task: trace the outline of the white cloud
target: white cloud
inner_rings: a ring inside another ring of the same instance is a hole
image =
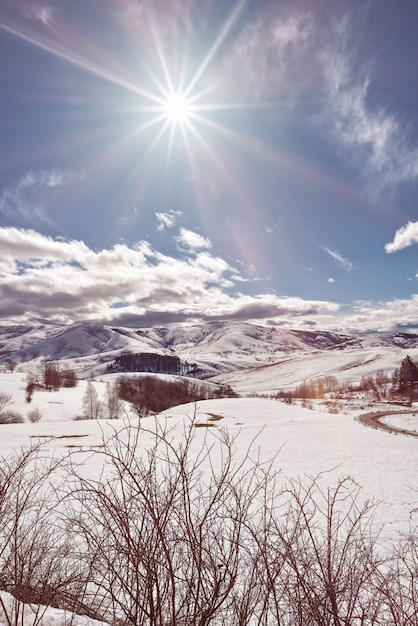
[[[44,4],[44,5],[33,3],[25,12],[27,16],[38,21],[42,22],[45,26],[49,26],[51,24],[54,12],[54,8],[52,6]]]
[[[338,252],[334,250],[328,248],[324,246],[320,246],[320,248],[330,256],[342,267],[348,271],[352,269],[352,263],[346,259]]]
[[[156,212],[155,214],[159,224],[156,231],[162,231],[166,228],[172,228],[176,225],[178,218],[182,216],[182,211],[177,211],[171,210],[167,212]]]
[[[385,245],[385,251],[388,253],[392,253],[402,249],[418,243],[418,222],[410,222],[398,229],[395,234],[394,241]]]
[[[0,257],[15,258],[23,262],[29,261],[32,259],[41,259],[48,261],[76,262],[81,263],[89,256],[90,252],[89,248],[81,241],[64,241],[45,236],[33,230],[27,230],[10,227],[4,227],[0,229]]]
[[[180,234],[177,238],[177,243],[181,244],[191,250],[204,249],[211,248],[212,246],[210,240],[194,232],[184,228],[180,228]]]
[[[331,277],[329,277],[327,282],[331,284],[335,283],[335,279]]]
[[[327,104],[323,120],[346,155],[350,155],[353,162],[375,191],[391,190],[401,183],[415,181],[418,177],[418,149],[409,144],[405,133],[395,113],[391,113],[379,105],[373,105],[369,97],[369,87],[372,79],[354,60],[353,44],[348,20],[343,20],[335,27],[334,40],[320,55],[324,75]]]
[[[54,189],[68,184],[73,178],[71,172],[58,169],[45,170],[31,171],[27,172],[4,189],[0,197],[0,212],[6,217],[11,220],[17,217],[30,221],[37,219],[42,222],[51,223],[46,207],[49,194]]]
[[[64,241],[45,236],[35,231],[12,228],[0,228],[0,315],[6,323],[67,323],[84,320],[137,327],[175,322],[219,320],[259,320],[294,328],[313,327],[339,332],[387,331],[415,327],[418,316],[418,294],[407,300],[396,300],[378,303],[362,302],[342,307],[334,302],[280,296],[270,293],[250,295],[238,291],[237,286],[242,285],[236,268],[232,267],[222,258],[212,255],[209,250],[186,250],[180,259],[157,252],[148,242],[140,241],[132,246],[118,244],[111,248],[94,251],[80,241]],[[115,308],[115,303],[124,302],[123,308]]]
[[[348,328],[363,332],[372,331],[387,332],[397,330],[403,330],[406,332],[411,328],[417,328],[418,310],[418,295],[414,294],[408,299],[396,299],[386,302],[360,302],[355,304],[352,308],[352,312],[347,317],[345,321]]]
[[[192,320],[225,319],[259,319],[279,317],[282,321],[335,313],[339,310],[335,303],[280,297],[269,294],[251,296],[235,291],[238,272],[223,259],[213,255],[207,249],[196,252],[195,246],[185,251],[180,258],[173,258],[154,250],[147,242],[141,241],[130,247],[124,244],[118,244],[109,249],[93,251],[81,241],[64,241],[45,236],[35,231],[0,227],[0,287],[1,317],[9,323],[66,323],[82,320],[93,320],[115,324],[136,326]],[[191,243],[207,244],[203,237]],[[127,303],[123,308],[114,308],[117,302]],[[189,236],[186,230],[182,236],[186,241]]]
[[[306,84],[306,66],[304,62],[310,48],[312,32],[312,18],[309,13],[286,16],[279,15],[279,10],[275,7],[273,12],[268,12],[261,18],[256,21],[247,24],[236,39],[225,63],[225,67],[227,82],[231,85],[237,85],[240,89],[248,92],[251,96],[262,99],[279,93],[282,102],[286,99],[292,99]]]

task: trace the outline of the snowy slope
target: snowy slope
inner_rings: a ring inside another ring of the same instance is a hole
[[[390,376],[399,365],[407,353],[414,359],[418,359],[418,349],[413,349],[407,352],[403,348],[378,346],[334,351],[326,351],[288,356],[279,359],[277,363],[216,375],[209,380],[213,382],[230,385],[238,394],[272,394],[282,390],[289,390],[310,379],[331,375],[336,377],[339,384],[358,384],[364,376],[375,376],[378,371],[382,370]]]
[[[101,324],[80,323],[69,326],[58,327],[44,326],[35,328],[17,327],[6,327],[0,328],[0,362],[6,363],[10,359],[18,363],[25,363],[45,357],[52,360],[67,360],[76,359],[80,366],[97,363],[99,355],[104,361],[108,361],[124,352],[153,352],[166,353],[164,349],[150,338],[139,335],[134,331],[129,329],[114,329]]]
[[[391,374],[407,353],[416,359],[418,355],[418,336],[410,334],[381,334],[354,336],[324,332],[310,332],[261,326],[244,322],[214,322],[199,325],[136,329],[115,328],[100,324],[80,323],[68,326],[12,327],[0,327],[0,366],[10,360],[20,364],[22,371],[33,368],[43,358],[65,361],[65,365],[75,369],[80,378],[105,373],[107,364],[120,355],[134,353],[154,353],[179,357],[183,361],[195,365],[201,376],[218,376],[213,380],[228,384],[241,393],[271,393],[291,387],[315,376],[334,375],[342,382],[360,382],[362,375],[374,375],[379,369]]]

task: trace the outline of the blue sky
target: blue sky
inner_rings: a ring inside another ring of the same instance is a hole
[[[416,74],[418,5],[413,0],[315,0],[242,0],[234,3],[215,0],[2,0],[0,7],[0,148],[0,323],[67,323],[88,320],[136,327],[216,320],[247,320],[284,327],[352,332],[410,330],[418,329],[417,260],[418,228],[418,79]]]

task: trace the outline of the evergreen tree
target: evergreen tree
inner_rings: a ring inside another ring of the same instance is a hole
[[[400,367],[399,372],[399,389],[403,391],[413,391],[417,387],[418,383],[418,366],[408,354],[403,360]]]

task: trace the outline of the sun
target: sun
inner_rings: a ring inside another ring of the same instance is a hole
[[[192,106],[190,101],[184,93],[178,92],[173,92],[167,96],[162,107],[163,109],[163,113],[167,120],[175,124],[183,124],[191,120],[190,119],[192,114]]]

